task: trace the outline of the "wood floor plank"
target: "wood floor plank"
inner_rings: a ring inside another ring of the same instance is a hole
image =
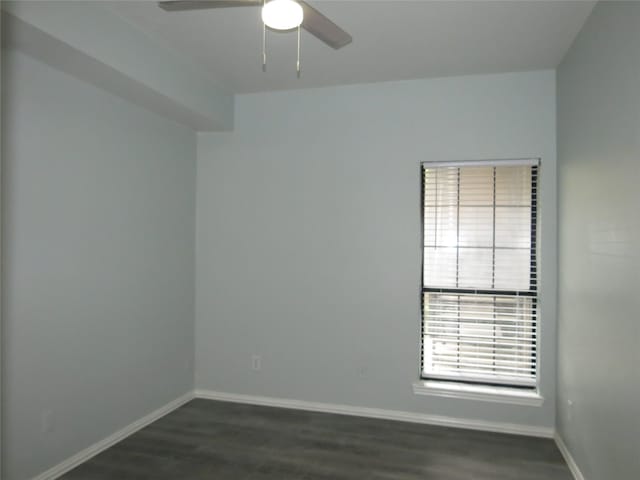
[[[196,399],[114,446],[63,476],[63,480],[361,480],[572,480],[571,475],[553,440],[340,415]]]

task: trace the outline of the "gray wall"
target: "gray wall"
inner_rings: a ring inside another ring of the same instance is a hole
[[[196,384],[199,389],[391,409],[482,420],[550,427],[555,423],[555,309],[556,279],[555,76],[553,70],[529,73],[450,78],[240,96],[236,98],[236,127],[233,133],[199,134],[198,155],[196,322]],[[527,407],[413,395],[412,386],[419,374],[420,276],[420,161],[516,158],[541,156],[541,276],[541,390],[546,399],[543,407]],[[262,371],[251,371],[251,354],[262,355]]]
[[[559,326],[558,429],[587,480],[625,480],[640,477],[640,297],[637,290],[640,285],[640,218],[638,211],[640,202],[640,3],[600,2],[558,70],[559,245]]]
[[[41,472],[192,389],[194,291],[195,133],[21,54],[3,52],[2,154],[4,163],[3,205],[5,378],[6,480],[23,480]],[[52,432],[42,432],[42,414],[52,412]]]

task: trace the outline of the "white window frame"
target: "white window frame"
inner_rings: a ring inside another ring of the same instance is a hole
[[[536,359],[536,368],[535,385],[530,388],[520,388],[516,385],[492,385],[484,382],[472,383],[457,380],[453,378],[423,378],[424,334],[424,311],[421,307],[420,369],[419,373],[420,379],[413,384],[413,392],[418,395],[430,395],[453,398],[463,398],[473,400],[495,401],[519,405],[540,406],[544,401],[538,390],[540,375],[539,365],[540,343],[540,336],[538,332],[535,339]],[[425,291],[424,280],[424,228],[424,168],[480,166],[509,166],[521,165],[536,166],[538,175],[540,168],[540,159],[521,159],[519,160],[463,161],[449,162],[423,162],[420,167],[421,179],[421,250],[422,263],[420,285],[421,283],[420,295],[422,300]],[[539,266],[539,203],[536,201],[536,211],[532,212],[535,217],[535,248],[536,262]],[[538,278],[536,289],[536,302],[539,302],[539,295],[540,287]],[[536,324],[539,330],[539,317]],[[536,186],[539,190],[539,181]]]

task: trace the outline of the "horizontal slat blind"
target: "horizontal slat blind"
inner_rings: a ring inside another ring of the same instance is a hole
[[[497,163],[491,165],[423,167],[424,227],[423,288],[423,377],[487,383],[533,386],[536,380],[537,278],[536,259],[537,165],[506,165]]]
[[[453,294],[425,292],[423,301],[426,321],[424,333],[424,363],[428,377],[461,379],[521,385],[531,385],[535,379],[535,353],[534,344],[536,324],[536,313],[535,302],[531,297],[504,295]]]

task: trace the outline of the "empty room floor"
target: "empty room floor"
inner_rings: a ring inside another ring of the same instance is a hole
[[[553,440],[356,417],[196,399],[114,446],[63,476],[62,480],[152,479],[211,480],[285,480],[289,479],[312,480],[382,479],[417,480],[572,480],[571,475]]]

